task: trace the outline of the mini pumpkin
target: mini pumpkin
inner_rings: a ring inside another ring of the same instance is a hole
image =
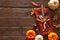
[[[35,31],[33,30],[28,30],[26,33],[26,38],[30,39],[34,39],[36,35]]]
[[[48,38],[48,40],[58,40],[58,36],[57,33],[53,32],[51,33],[49,33]]]
[[[43,40],[43,36],[41,35],[37,35],[35,38],[35,40]]]
[[[57,9],[59,6],[59,1],[57,0],[50,0],[48,3],[49,8],[53,10]]]

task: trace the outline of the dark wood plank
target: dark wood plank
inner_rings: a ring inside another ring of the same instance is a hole
[[[33,28],[33,25],[32,24],[35,23],[35,18],[34,17],[30,15],[30,13],[33,8],[0,8],[0,38],[1,40],[8,40],[11,39],[11,40],[20,40],[21,39],[21,40],[24,40],[25,39],[25,34],[27,30],[32,29]],[[57,11],[54,12],[57,13],[58,16],[59,16],[59,20],[60,20],[60,11],[59,12],[60,8]],[[60,34],[59,33],[60,33],[60,31],[59,31],[60,29],[58,29],[56,30],[56,29],[54,29],[55,32],[58,33],[59,36],[60,37]],[[49,10],[51,13],[53,17],[53,15],[52,12],[54,13],[53,11]],[[59,21],[60,22],[60,21]],[[22,31],[23,31],[23,32]],[[5,37],[6,36],[6,37]],[[23,38],[22,38],[23,37]]]
[[[0,8],[0,17],[10,18],[9,17],[15,18],[28,17],[28,13],[29,15],[30,13],[33,8]]]
[[[0,8],[0,40],[10,40],[8,39],[15,40],[24,40],[25,36],[26,31],[30,29],[32,29],[33,25],[32,25],[34,22],[34,17],[31,16],[30,13],[32,9],[33,8]],[[23,36],[24,38],[22,38]]]
[[[0,0],[0,7],[35,7],[30,3],[32,2],[36,2],[38,5],[39,7],[42,2],[46,7],[47,7],[49,0]],[[59,1],[60,1],[60,0],[59,0]]]
[[[0,0],[0,6],[3,7],[31,7],[32,5],[31,4],[32,0]]]
[[[35,18],[29,14],[31,14],[31,11],[33,8],[0,8],[0,27],[17,27],[18,26],[18,27],[22,25],[26,25],[26,26],[32,26],[32,24],[35,22]],[[57,13],[57,14],[59,18],[57,19],[60,20],[60,11],[59,10],[60,10],[60,8],[58,10],[55,11],[55,13],[53,11],[50,10],[51,15],[52,14],[52,16],[55,15]],[[57,21],[60,22],[60,21]],[[53,13],[52,13],[53,12]]]
[[[0,27],[17,27],[27,25],[25,26],[30,26],[35,22],[33,20],[35,19],[31,18],[30,19],[28,18],[24,19],[16,18],[0,18]]]
[[[25,40],[25,37],[19,36],[0,36],[0,40]]]
[[[7,28],[9,27],[1,28],[0,29],[0,36],[25,36],[26,31],[30,29],[32,29],[32,27],[28,27],[24,26],[25,27],[13,27]]]
[[[35,18],[34,17],[30,15],[30,13],[33,8],[31,7],[35,7],[30,3],[32,2],[36,2],[40,8],[41,3],[43,3],[45,7],[48,7],[47,4],[49,0],[0,0],[0,40],[25,40],[26,37],[25,36],[26,31],[33,28],[33,25],[31,24],[35,23]],[[54,11],[49,10],[51,14],[52,18],[54,14],[55,15],[56,15],[57,13],[58,17],[57,23],[60,23],[60,7],[59,9],[53,12]],[[60,40],[60,29],[58,27],[57,30],[54,26],[54,30],[59,36],[59,40]],[[46,40],[45,38],[44,40]],[[54,12],[55,12],[56,13],[54,13]],[[52,13],[53,13],[53,14],[52,15]],[[60,1],[60,0],[59,0],[59,1]]]
[[[26,26],[30,25],[31,26],[32,25],[34,21],[34,17],[31,16],[30,13],[33,8],[0,8],[0,26],[3,27],[13,27],[11,26],[15,27],[19,26],[18,27],[22,25],[28,25]]]

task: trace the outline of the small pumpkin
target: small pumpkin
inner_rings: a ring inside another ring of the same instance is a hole
[[[35,38],[35,40],[43,40],[43,36],[41,35],[37,35]]]
[[[34,39],[36,35],[35,31],[33,30],[28,30],[26,33],[26,38],[30,39]]]
[[[57,0],[50,0],[48,3],[48,7],[53,10],[57,9],[59,6],[59,1]]]
[[[52,33],[49,33],[48,38],[48,40],[58,40],[58,34],[54,32],[50,32]]]

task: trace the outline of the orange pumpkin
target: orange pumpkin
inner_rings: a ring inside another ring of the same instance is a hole
[[[48,39],[49,40],[58,40],[58,35],[54,32],[50,33],[49,32]]]
[[[34,39],[36,35],[35,31],[31,30],[28,30],[26,33],[26,38],[30,39]]]

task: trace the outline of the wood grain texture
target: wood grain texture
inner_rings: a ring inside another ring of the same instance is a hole
[[[30,25],[31,26],[34,21],[34,17],[30,17],[32,16],[30,14],[32,13],[30,13],[33,8],[0,8],[0,22],[1,20],[0,25],[2,27],[7,27],[5,26],[12,27],[10,26],[16,27],[22,25],[28,25],[26,26]]]
[[[0,8],[0,40],[24,40],[25,39],[25,35],[26,31],[33,28],[33,23],[35,22],[34,17],[30,15],[30,13],[33,8]]]
[[[0,36],[0,40],[25,40],[25,37],[19,36]]]
[[[25,40],[25,34],[27,30],[32,29],[33,28],[33,23],[35,23],[35,17],[30,15],[31,10],[34,8],[0,8],[0,40]],[[57,11],[54,11],[54,12],[50,10],[49,11],[51,12],[52,15],[52,12],[54,13],[57,13],[57,15],[60,17],[59,15],[60,15],[59,13],[60,13],[59,9],[60,10],[60,8],[58,9]],[[60,29],[58,29],[56,30],[56,28],[54,28],[54,30],[56,33],[58,33],[59,37],[60,37],[60,31],[59,31]],[[54,14],[52,16],[53,16]],[[59,19],[60,20],[60,19]],[[59,21],[60,22],[60,21]],[[46,40],[46,39],[45,40]]]
[[[23,26],[25,27],[13,27],[7,28],[9,27],[1,28],[0,29],[0,36],[25,36],[26,31],[30,29],[32,29],[32,27],[27,27]]]
[[[18,27],[22,25],[25,25],[30,26],[35,22],[35,18],[29,14],[31,14],[31,10],[34,8],[0,8],[0,26],[3,27],[13,27],[11,26],[15,27],[19,26]],[[58,20],[60,20],[60,13],[59,9],[60,11],[60,7],[58,10],[53,12],[54,11],[49,10],[51,14],[51,16],[53,16],[57,14],[58,16]],[[59,22],[60,22],[60,21],[56,21]]]
[[[31,7],[35,7],[30,3],[32,2],[36,2],[40,8],[41,3],[43,3],[45,7],[47,7],[49,0],[0,0],[0,7],[12,7],[10,8],[16,7],[16,8],[20,7],[24,8],[25,7],[29,7],[27,8]],[[59,1],[60,1],[60,0],[59,0]]]
[[[35,17],[30,15],[30,13],[34,6],[31,4],[31,2],[36,2],[40,8],[41,3],[43,3],[45,7],[48,7],[47,4],[49,0],[0,0],[0,40],[25,40],[27,38],[25,36],[26,31],[30,29],[33,29],[33,23],[35,23]],[[58,23],[60,23],[60,8],[53,12],[53,11],[49,10],[50,11],[52,17],[57,14],[58,15],[58,20],[57,21]],[[54,26],[54,30],[59,35],[59,38],[60,38],[60,29],[59,28],[56,29]],[[46,40],[46,39],[43,39]],[[59,0],[60,1],[60,0]],[[45,37],[46,38],[46,37]],[[59,40],[60,40],[60,39]]]

